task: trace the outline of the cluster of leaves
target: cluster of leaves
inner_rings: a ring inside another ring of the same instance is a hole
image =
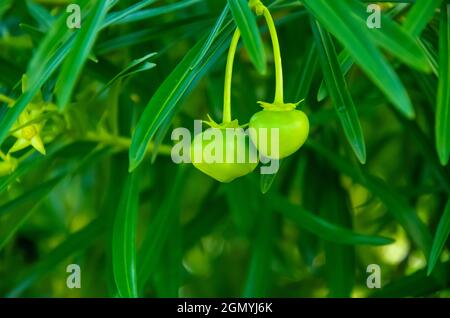
[[[304,149],[283,161],[278,175],[270,177],[253,174],[229,184],[219,184],[186,165],[175,165],[170,159],[171,127],[191,127],[194,118],[204,118],[207,112],[220,119],[225,53],[237,24],[244,40],[236,62],[233,84],[233,115],[244,123],[259,109],[255,101],[272,99],[274,77],[267,31],[240,1],[194,0],[76,1],[82,8],[82,26],[78,31],[66,28],[68,0],[3,0],[0,4],[0,163],[16,160],[0,174],[0,294],[7,296],[309,296],[448,296],[449,268],[447,239],[450,229],[450,173],[448,166],[450,151],[450,5],[447,0],[379,1],[383,9],[380,29],[366,28],[366,0],[281,0],[267,1],[278,28],[284,64],[286,99],[297,101],[305,98],[312,134]],[[21,130],[39,124],[39,137],[46,151],[30,142],[10,155]],[[74,262],[82,267],[82,289],[67,290],[65,267]],[[374,292],[366,288],[366,266],[379,263],[382,270],[382,288]]]

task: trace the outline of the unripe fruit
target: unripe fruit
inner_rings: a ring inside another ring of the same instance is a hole
[[[237,178],[251,173],[258,166],[258,160],[256,152],[248,137],[241,128],[210,128],[195,136],[191,146],[190,154],[193,165],[199,170],[217,180],[224,183],[230,182]]]
[[[270,110],[266,109],[254,114],[249,123],[251,139],[262,156],[273,159],[282,159],[296,152],[304,143],[308,137],[309,129],[309,121],[305,113],[299,110],[294,109],[290,110]],[[278,128],[278,139],[274,134],[273,128]],[[261,133],[261,128],[265,128],[267,132],[266,135]],[[271,149],[278,149],[275,152]]]

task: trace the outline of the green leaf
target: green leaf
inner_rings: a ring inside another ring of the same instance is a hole
[[[277,174],[278,173],[273,173],[271,174],[261,174],[260,179],[260,189],[262,194],[265,194],[269,191],[273,184],[276,178]]]
[[[40,81],[51,60],[57,55],[57,52],[62,51],[69,52],[68,46],[72,45],[72,43],[69,39],[73,41],[74,35],[66,24],[67,14],[65,13],[60,15],[51,26],[48,32],[40,44],[37,50],[33,55],[28,65],[27,72],[28,80],[28,84],[31,88],[38,81]],[[78,3],[82,9],[88,4],[88,0],[82,0]]]
[[[56,83],[55,92],[59,108],[64,109],[69,102],[77,81],[85,63],[94,44],[98,34],[100,32],[103,21],[109,8],[109,1],[97,0],[94,5],[92,11],[87,20],[83,24],[82,28],[77,33],[75,41],[67,58],[62,66],[61,72]]]
[[[153,52],[146,55],[138,59],[136,59],[131,62],[122,70],[109,81],[96,95],[97,96],[104,92],[108,88],[119,79],[124,79],[136,74],[155,68],[156,64],[148,62],[148,60],[155,56],[157,53]]]
[[[254,224],[258,216],[259,199],[255,190],[255,193],[250,193],[246,190],[252,187],[251,180],[248,178],[239,178],[232,183],[220,185],[225,191],[229,213],[236,229],[245,235],[250,233],[254,227]]]
[[[347,50],[342,50],[338,57],[338,61],[341,69],[341,71],[344,77],[347,75],[354,63],[353,59],[352,59]],[[322,101],[329,95],[328,90],[324,79],[321,83],[320,87],[317,94],[317,101]]]
[[[67,176],[71,174],[76,174],[87,166],[95,162],[110,151],[109,149],[100,149],[95,150],[84,156],[83,156],[81,160],[72,162],[64,166],[60,167],[62,171],[60,175],[29,190],[25,193],[0,207],[0,215],[1,219],[0,226],[0,251],[30,216],[41,202],[46,199],[49,193]]]
[[[428,264],[427,275],[430,275],[434,268],[444,247],[444,245],[450,233],[450,200],[449,200],[443,213],[438,225],[434,239],[429,258]]]
[[[104,229],[106,224],[100,220],[97,219],[86,226],[82,229],[68,236],[65,240],[36,263],[19,274],[19,278],[13,289],[8,292],[7,297],[12,298],[18,297],[35,283],[39,279],[47,273],[51,271],[59,264],[69,257],[69,256],[78,254],[87,249],[92,244],[96,241],[92,238],[98,238]]]
[[[356,62],[369,77],[381,90],[388,98],[392,104],[400,110],[403,114],[409,118],[414,118],[415,114],[410,100],[406,90],[395,72],[372,42],[368,29],[361,26],[354,14],[351,14],[352,10],[350,6],[346,2],[342,1],[304,0],[303,2],[307,8],[327,30],[331,33],[345,46]]]
[[[435,133],[436,135],[436,146],[440,161],[442,165],[446,165],[449,161],[450,155],[450,63],[449,59],[450,53],[450,4],[442,5],[440,22],[439,45],[439,81],[437,102],[436,121]]]
[[[329,222],[322,218],[317,216],[297,205],[290,202],[285,198],[279,195],[271,195],[269,201],[272,208],[291,220],[300,227],[316,235],[325,240],[337,243],[344,244],[371,245],[386,245],[395,242],[392,239],[378,236],[362,235],[337,225]]]
[[[17,211],[16,215],[21,213],[23,210],[24,215],[30,211],[41,199],[46,197],[49,193],[62,179],[61,177],[57,177],[52,179],[25,193],[21,196],[14,200],[8,202],[0,207],[0,218],[9,213],[10,215],[13,211]],[[0,249],[2,247],[0,243]]]
[[[315,37],[324,77],[328,89],[332,98],[335,109],[347,139],[360,162],[364,164],[366,160],[366,152],[364,138],[361,126],[355,106],[340,67],[332,39],[327,31],[323,29],[317,21],[311,20],[312,26]]]
[[[427,276],[425,269],[421,269],[410,275],[405,276],[391,282],[381,288],[376,290],[370,297],[377,298],[394,298],[417,297],[422,297],[432,295],[437,292],[446,288],[450,283],[450,275],[446,275],[442,280],[432,276]],[[448,269],[450,267],[450,263],[448,260],[443,267]]]
[[[233,30],[229,22],[226,27],[222,28],[216,37],[215,41],[211,44],[206,54],[202,56],[200,54],[203,50],[203,44],[206,40],[200,40],[188,53],[172,72],[164,81],[151,98],[139,120],[132,138],[132,143],[130,148],[129,157],[130,163],[129,170],[133,171],[143,160],[149,143],[157,131],[167,118],[171,115],[173,116],[173,110],[181,100],[192,88],[223,52],[229,42]],[[199,63],[199,57],[201,57],[201,63]]]
[[[3,14],[10,8],[13,2],[13,0],[5,0],[1,2],[0,3],[0,18],[2,18]]]
[[[30,14],[38,23],[38,24],[46,30],[48,30],[51,26],[54,21],[54,17],[43,7],[38,4],[33,2],[29,0],[27,0],[26,3],[28,10]]]
[[[39,72],[32,73],[35,75],[37,74],[41,75],[34,81],[28,81],[29,86],[28,90],[23,93],[16,101],[16,102],[6,113],[0,120],[0,143],[1,145],[8,135],[11,128],[17,120],[22,112],[28,105],[44,84],[56,70],[62,62],[70,50],[70,41],[59,48],[43,68],[39,67]]]
[[[111,17],[108,17],[107,21],[104,26],[117,25],[129,23],[136,22],[149,19],[159,15],[168,14],[178,10],[184,9],[198,3],[202,0],[191,0],[179,1],[175,3],[144,10],[137,10],[153,3],[155,0],[151,1],[143,1],[138,5],[131,6],[131,7],[118,13],[114,13]]]
[[[255,17],[248,4],[247,0],[228,0],[228,3],[235,21],[240,31],[245,46],[254,65],[260,74],[266,74],[266,58],[263,43],[258,28]]]
[[[405,30],[415,37],[419,36],[428,23],[434,15],[435,11],[439,6],[442,0],[417,0],[415,4],[413,5],[411,10],[408,14],[404,23]]]
[[[114,277],[120,297],[131,298],[138,296],[137,288],[136,267],[136,233],[137,219],[139,200],[139,175],[136,171],[129,174],[123,190],[120,202],[116,214],[113,231],[112,250],[112,256]]]
[[[412,36],[399,25],[390,18],[390,16],[395,16],[396,12],[391,12],[382,13],[380,18],[381,28],[374,28],[367,31],[375,43],[409,66],[423,72],[430,72],[431,68],[426,55],[424,51],[413,36]],[[358,20],[361,28],[366,28],[367,20],[367,15],[366,6],[355,0],[347,0],[350,6]]]
[[[349,176],[356,182],[362,185],[381,200],[393,216],[402,226],[412,239],[422,251],[427,258],[431,248],[431,235],[427,227],[418,217],[415,210],[409,205],[407,201],[392,188],[382,180],[362,171],[361,169],[356,169],[344,159],[339,156],[334,152],[313,141],[309,140],[306,145],[310,147],[329,162],[339,171]]]
[[[170,192],[165,197],[163,202],[155,217],[148,228],[147,233],[141,246],[138,256],[137,272],[139,277],[138,286],[139,291],[143,289],[150,278],[151,278],[159,264],[161,254],[169,236],[172,222],[178,219],[180,210],[179,205],[179,198],[185,182],[185,173],[186,167],[182,165],[178,167],[177,174],[171,188]]]
[[[166,298],[174,298],[179,297],[179,287],[182,286],[183,278],[183,261],[182,240],[182,232],[181,225],[178,219],[173,218],[171,224],[169,225],[172,230],[170,235],[165,243],[164,250],[165,252],[161,255],[161,259],[157,268],[154,279],[153,279],[157,297]]]
[[[355,261],[355,250],[353,246],[337,244],[333,242],[325,241],[324,244],[325,257],[326,261],[325,266],[325,272],[329,293],[329,297],[350,297],[355,281],[356,262]],[[319,185],[322,189],[320,202],[321,212],[321,216],[328,221],[340,226],[352,229],[352,214],[348,203],[349,199],[347,194],[340,183],[337,173],[329,171],[329,167],[324,166],[322,172],[328,181],[325,187],[323,185]]]
[[[318,62],[318,58],[316,48],[314,40],[309,47],[308,51],[302,62],[302,66],[298,68],[298,73],[292,87],[292,91],[295,92],[290,96],[294,96],[293,100],[299,101],[307,98],[310,91],[311,86],[317,67]]]
[[[224,25],[225,22],[229,12],[229,8],[228,3],[222,11],[220,15],[210,32],[207,39],[206,40],[201,51],[200,52],[197,57],[197,63],[192,66],[192,67],[196,67],[202,60],[203,58],[206,54],[221,30]]]
[[[257,297],[269,297],[268,293],[270,289],[271,265],[273,251],[275,227],[274,226],[275,223],[272,211],[265,206],[265,204],[260,204],[265,200],[260,200],[258,213],[260,214],[256,224],[256,234],[253,239],[252,246],[252,252],[249,269],[245,286],[243,296],[248,298]]]
[[[110,13],[105,20],[103,25],[103,29],[113,24],[118,23],[127,17],[130,16],[144,8],[156,2],[156,0],[142,0],[130,6],[123,10],[115,12]]]

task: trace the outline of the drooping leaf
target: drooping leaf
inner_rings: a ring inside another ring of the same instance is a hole
[[[271,264],[274,240],[274,218],[272,210],[264,206],[263,200],[259,200],[260,207],[259,211],[260,216],[258,219],[255,234],[252,241],[252,254],[244,290],[243,297],[269,297],[271,270]]]
[[[198,81],[225,49],[233,30],[230,22],[218,34],[205,55],[201,57],[202,62],[198,64],[199,53],[203,51],[203,46],[204,40],[200,40],[188,53],[161,85],[150,100],[140,118],[133,135],[129,156],[130,162],[129,170],[132,171],[141,163],[144,158],[148,144],[162,124],[172,112],[179,102],[186,94]]]
[[[175,3],[162,6],[155,8],[140,10],[143,8],[152,4],[155,0],[150,1],[142,1],[124,10],[119,12],[115,12],[109,15],[105,23],[104,27],[112,25],[118,25],[128,23],[136,22],[152,18],[159,15],[168,14],[178,10],[181,10],[198,3],[202,0],[191,0],[179,1]]]
[[[428,62],[427,57],[424,51],[413,36],[412,36],[399,25],[390,18],[395,17],[396,11],[390,12],[389,11],[385,13],[383,11],[380,15],[380,19],[381,27],[368,30],[368,33],[375,43],[409,66],[423,72],[427,72],[431,71],[430,65]],[[366,22],[367,14],[366,7],[357,0],[347,0],[350,6],[358,20],[362,28],[366,28]]]
[[[448,4],[442,6],[440,23],[439,44],[439,81],[437,101],[436,122],[435,135],[436,133],[436,146],[440,161],[442,165],[446,165],[448,163],[450,156],[450,63],[449,59],[450,49],[450,5]]]
[[[69,54],[64,62],[56,85],[55,92],[59,108],[64,109],[69,102],[77,81],[94,44],[103,23],[103,21],[109,8],[109,1],[103,1],[97,0],[93,6],[92,11],[87,20],[83,23],[83,27],[78,32],[75,40]]]
[[[342,43],[352,56],[356,62],[369,77],[381,90],[395,107],[397,107],[407,118],[413,118],[415,113],[406,90],[395,72],[385,59],[372,41],[368,41],[371,37],[366,28],[361,27],[357,19],[353,14],[348,14],[353,11],[346,1],[303,0],[303,2],[307,8],[316,18],[320,23]]]
[[[392,239],[378,236],[362,235],[329,222],[324,219],[317,216],[297,205],[290,202],[286,199],[279,195],[271,195],[269,200],[272,208],[291,220],[300,227],[316,235],[325,240],[337,243],[344,244],[369,245],[383,245],[390,244],[394,242]]]
[[[179,217],[179,207],[177,203],[183,186],[186,167],[180,166],[171,189],[165,198],[155,217],[148,228],[147,234],[141,246],[138,254],[137,273],[139,278],[138,285],[138,292],[143,289],[150,278],[155,272],[157,266],[159,265],[160,257],[168,237],[170,234],[170,224]]]
[[[412,239],[422,251],[427,258],[431,248],[431,235],[428,229],[425,225],[418,217],[415,211],[402,196],[380,179],[353,167],[345,160],[331,151],[319,144],[310,140],[307,145],[330,162],[337,170],[349,176],[355,181],[363,185],[381,200],[391,214],[395,217]]]
[[[434,267],[439,259],[445,243],[450,233],[450,200],[449,200],[443,213],[438,225],[434,239],[429,258],[428,264],[427,275],[430,275],[434,268]]]
[[[248,4],[247,0],[227,0],[235,21],[241,33],[245,47],[246,47],[250,57],[257,70],[263,75],[266,71],[266,60],[264,48],[260,34],[257,25],[255,17]]]
[[[20,297],[22,293],[29,288],[44,275],[49,272],[70,256],[81,253],[92,244],[95,243],[95,239],[98,238],[101,233],[105,228],[105,223],[98,219],[93,221],[82,229],[68,236],[65,240],[49,253],[41,260],[19,274],[19,278],[13,289],[7,293],[7,297],[14,298]]]
[[[355,106],[343,75],[341,69],[332,40],[327,31],[323,29],[317,21],[311,20],[312,26],[315,37],[324,77],[328,89],[333,100],[333,104],[337,113],[347,139],[360,162],[364,164],[366,160],[366,152],[364,138],[361,126]]]
[[[118,291],[121,297],[130,298],[138,296],[137,288],[136,265],[136,234],[137,218],[139,202],[139,174],[135,171],[129,175],[124,186],[120,202],[117,210],[114,224],[112,246],[112,256],[114,275]]]
[[[420,35],[430,19],[434,16],[435,11],[439,6],[442,0],[417,0],[415,4],[413,5],[411,10],[408,14],[404,23],[405,30],[415,37]]]

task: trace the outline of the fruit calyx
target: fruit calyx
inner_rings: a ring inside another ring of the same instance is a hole
[[[256,102],[265,110],[272,111],[287,111],[294,110],[298,105],[304,101],[304,99],[303,99],[296,103],[280,103],[274,102],[272,103],[260,101]]]
[[[239,125],[238,120],[236,119],[229,122],[224,122],[220,124],[216,122],[211,118],[209,114],[207,115],[208,119],[208,120],[202,122],[205,124],[211,127],[212,128],[221,129],[225,129],[229,128],[234,129],[239,128],[243,128],[247,126],[248,126],[248,124],[244,125]]]

